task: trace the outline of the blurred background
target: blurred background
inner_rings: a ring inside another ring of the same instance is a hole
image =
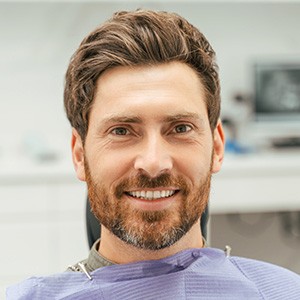
[[[46,274],[64,271],[68,265],[87,257],[88,245],[85,229],[85,208],[86,192],[85,185],[76,179],[71,160],[70,143],[71,130],[64,113],[63,104],[64,74],[71,56],[85,35],[118,10],[144,8],[177,12],[185,17],[205,34],[217,53],[222,89],[222,116],[227,136],[226,156],[223,170],[213,177],[210,209],[209,242],[211,246],[222,248],[231,244],[233,254],[264,260],[278,264],[300,273],[300,35],[300,1],[162,1],[78,1],[0,2],[0,222],[1,250],[0,291],[4,293],[5,287],[34,274]]]

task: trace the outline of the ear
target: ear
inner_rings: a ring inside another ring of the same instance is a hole
[[[84,150],[82,140],[80,136],[77,131],[73,128],[72,131],[71,147],[72,149],[72,158],[74,166],[78,179],[82,181],[85,181],[85,177],[84,158]]]
[[[225,141],[224,131],[222,125],[221,120],[219,120],[213,134],[213,144],[214,150],[212,166],[212,172],[214,173],[218,172],[221,168],[223,161],[224,157]]]

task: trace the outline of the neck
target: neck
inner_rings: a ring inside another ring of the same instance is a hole
[[[117,264],[123,264],[140,261],[149,260],[155,260],[171,256],[177,253],[187,249],[194,248],[203,248],[203,243],[202,236],[200,228],[200,220],[177,242],[173,245],[169,247],[159,250],[146,250],[137,248],[124,242],[118,238],[109,231],[103,226],[101,228],[101,239],[100,246],[98,251],[102,256],[111,261]]]

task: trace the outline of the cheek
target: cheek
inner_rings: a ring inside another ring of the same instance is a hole
[[[191,180],[193,184],[199,184],[199,180],[202,180],[211,171],[212,153],[211,151],[200,151],[196,153],[186,153],[185,157],[178,160],[178,171],[186,176]]]
[[[91,151],[88,156],[88,161],[92,178],[99,182],[107,187],[109,187],[126,175],[130,169],[131,165],[131,158],[122,151],[114,152],[116,151]]]

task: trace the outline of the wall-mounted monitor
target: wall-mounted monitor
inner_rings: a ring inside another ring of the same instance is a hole
[[[254,80],[255,84],[254,105],[255,116],[258,121],[300,121],[300,62],[296,63],[291,63],[287,64],[273,63],[272,64],[262,63],[256,64],[254,68]]]
[[[300,60],[296,62],[283,63],[263,61],[254,65],[254,113],[256,124],[256,129],[259,133],[261,141],[269,141],[274,146],[295,146],[300,147]]]

